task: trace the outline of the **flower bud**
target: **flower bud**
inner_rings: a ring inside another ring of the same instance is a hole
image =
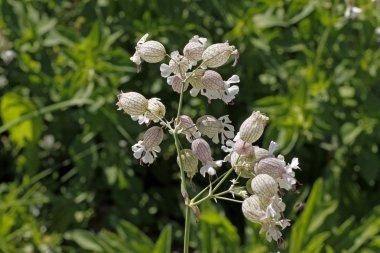
[[[223,130],[223,124],[221,121],[210,115],[206,115],[199,118],[198,119],[196,123],[196,126],[203,136],[204,135],[209,136],[207,137],[212,138],[216,135],[222,130]]]
[[[173,91],[178,92],[176,93],[181,93],[182,83],[182,79],[180,75],[181,74],[176,74],[178,75],[173,76],[171,83],[171,84]],[[188,86],[188,82],[187,82],[182,85],[184,85],[183,90],[183,92],[187,90]]]
[[[148,106],[146,115],[150,120],[157,121],[165,116],[166,110],[165,105],[157,98],[152,98],[148,100]]]
[[[149,149],[153,147],[157,146],[162,142],[163,138],[163,130],[161,127],[155,126],[150,128],[144,133],[143,142],[145,149]]]
[[[257,111],[258,112],[253,112],[251,116],[244,121],[241,126],[239,131],[240,139],[248,143],[252,143],[256,141],[260,138],[263,133],[265,125],[269,118]]]
[[[148,105],[148,100],[142,95],[136,92],[129,92],[125,93],[122,93],[118,95],[118,102],[115,104],[119,107],[118,110],[123,110],[130,115],[134,116],[137,115],[141,115],[145,113],[147,109]]]
[[[240,155],[236,152],[232,152],[231,157],[231,165],[235,166],[235,171],[238,176],[245,178],[252,178],[254,177],[254,173],[255,157],[253,152],[251,152],[247,155]]]
[[[199,38],[198,36],[194,36],[186,45],[183,50],[183,53],[186,58],[193,62],[196,62],[202,59],[202,55],[206,47],[204,43],[208,40],[204,38]]]
[[[203,65],[204,65],[211,68],[215,68],[221,66],[226,63],[229,58],[231,54],[235,55],[235,61],[233,65],[234,66],[236,65],[238,57],[238,51],[234,49],[236,48],[234,46],[230,46],[228,42],[224,43],[220,43],[214,44],[210,46],[204,51],[202,55]]]
[[[207,89],[216,90],[224,90],[225,88],[224,82],[221,76],[218,72],[211,70],[206,70],[203,75],[201,79],[202,82],[205,88],[206,87]]]
[[[233,149],[237,154],[243,155],[247,155],[254,150],[252,144],[244,142],[243,140],[239,139],[238,138],[234,144]]]
[[[209,145],[204,139],[200,138],[198,138],[192,142],[192,150],[193,152],[201,162],[205,164],[206,163],[213,160],[211,154],[211,150]]]
[[[261,160],[256,164],[255,169],[256,174],[265,174],[269,175],[273,178],[275,179],[277,178],[281,178],[284,173],[286,172],[284,167],[285,165],[284,161],[281,160],[274,157],[269,157]]]
[[[202,77],[205,72],[206,71],[202,69],[198,69],[193,71],[191,76],[188,78],[188,82],[192,85],[193,88],[200,89],[204,89],[205,87],[202,81]]]
[[[251,183],[251,187],[254,192],[259,196],[261,197],[270,198],[277,194],[278,189],[278,185],[276,181],[270,176],[266,174],[260,174],[258,175],[252,179]]]
[[[166,54],[165,48],[164,47],[160,42],[154,41],[147,41],[142,44],[137,46],[136,49],[138,52],[140,57],[145,61],[149,63],[156,63],[161,61],[165,58]]]
[[[189,149],[184,149],[180,151],[180,156],[177,157],[177,162],[179,166],[180,164],[179,158],[182,162],[182,168],[189,178],[192,178],[198,171],[198,160],[194,153]]]
[[[243,202],[242,207],[242,211],[245,218],[252,222],[258,223],[262,223],[262,218],[263,218],[265,214],[264,209],[265,211],[265,206],[262,202],[262,199],[258,198],[260,197],[256,195],[251,195],[250,197],[246,198]]]

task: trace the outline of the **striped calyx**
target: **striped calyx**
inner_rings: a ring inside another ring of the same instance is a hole
[[[160,42],[154,41],[148,41],[141,44],[142,45],[137,45],[136,49],[143,60],[149,63],[156,63],[161,61],[165,58],[166,54],[165,48],[164,47]]]
[[[211,68],[216,68],[225,64],[228,60],[231,55],[231,54],[235,55],[235,62],[233,66],[236,65],[238,56],[238,52],[235,48],[234,46],[230,46],[228,42],[224,43],[220,43],[214,44],[210,46],[204,51],[202,55],[203,65],[208,67]]]
[[[148,106],[146,116],[151,120],[157,120],[161,119],[165,116],[166,110],[165,105],[157,98],[152,98],[148,100]]]
[[[221,76],[218,72],[211,70],[206,70],[203,75],[201,79],[202,82],[205,87],[206,88],[212,90],[224,90],[225,88],[224,82]]]
[[[182,133],[186,134],[190,134],[198,130],[197,129],[197,128],[193,121],[189,116],[185,115],[181,115],[179,118],[179,123],[178,127],[181,131]]]
[[[186,173],[189,178],[192,178],[198,171],[198,160],[194,153],[189,149],[184,149],[180,151],[180,155],[177,158],[177,162],[179,166],[180,164],[179,158],[180,159],[181,159],[182,164],[182,168]]]
[[[248,153],[250,154],[244,155],[240,155],[236,152],[232,152],[231,157],[231,165],[235,167],[235,171],[238,176],[245,178],[253,178],[255,174],[254,173],[255,157],[253,152]]]
[[[255,154],[256,160],[256,162],[258,162],[263,159],[265,158],[272,157],[274,156],[267,150],[262,148],[261,148],[257,146],[254,146],[253,149]]]
[[[256,195],[251,195],[251,196],[243,200],[242,209],[243,214],[246,218],[252,222],[258,223],[262,223],[262,219],[265,214],[266,213],[262,210],[265,210],[265,205],[260,197]]]
[[[188,82],[190,83],[193,88],[200,89],[204,89],[205,87],[202,81],[202,77],[205,72],[205,70],[201,69],[196,69],[198,70],[194,70],[189,78],[188,77]]]
[[[206,47],[205,46],[205,45],[198,41],[191,41],[184,47],[183,52],[184,56],[193,62],[196,62],[202,59],[202,55]]]
[[[210,115],[206,115],[197,119],[196,126],[203,136],[204,135],[209,136],[207,137],[212,138],[221,131],[223,130],[223,124],[221,121]]]
[[[247,155],[254,150],[252,144],[244,142],[243,140],[239,139],[238,138],[234,144],[233,149],[237,154],[243,155]]]
[[[171,85],[173,90],[174,91],[178,93],[181,93],[182,85],[182,84],[183,82],[181,77],[180,74],[176,74],[172,79]],[[183,84],[184,85],[183,90],[183,92],[187,90],[188,86],[188,82],[187,82]]]
[[[286,173],[285,169],[285,165],[284,161],[274,157],[269,157],[261,160],[256,164],[255,169],[256,174],[265,174],[270,175],[273,179],[281,178],[284,173]]]
[[[276,181],[270,176],[266,174],[260,174],[258,175],[252,179],[251,183],[251,187],[254,192],[259,196],[261,197],[270,198],[277,194],[278,189],[278,185]]]
[[[200,138],[198,138],[192,142],[192,150],[193,152],[201,162],[205,164],[213,160],[211,154],[211,150],[209,145],[204,139]]]
[[[253,143],[257,141],[260,138],[263,133],[266,122],[270,119],[258,111],[255,112],[253,112],[251,116],[244,121],[241,126],[239,132],[240,136],[241,137],[239,138],[248,143]]]
[[[150,128],[144,133],[143,140],[143,144],[146,150],[147,150],[153,147],[160,145],[163,139],[163,130],[161,127],[155,126]]]
[[[126,93],[122,93],[118,95],[118,102],[115,104],[119,107],[118,110],[122,110],[130,115],[134,116],[137,115],[141,115],[145,113],[148,107],[148,100],[142,95],[136,92],[128,92]]]

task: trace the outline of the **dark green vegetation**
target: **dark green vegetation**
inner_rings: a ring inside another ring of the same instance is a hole
[[[357,20],[344,19],[345,2],[341,1],[272,0],[246,1],[150,1],[136,0],[118,1],[103,0],[63,1],[43,0],[32,1],[0,0],[0,36],[6,36],[18,56],[8,65],[0,63],[0,75],[6,75],[8,84],[0,88],[0,252],[124,252],[139,253],[180,251],[184,219],[174,145],[169,138],[161,145],[163,152],[155,165],[142,168],[132,156],[131,147],[145,129],[115,108],[116,96],[120,90],[126,91],[135,90],[149,97],[159,97],[167,107],[167,118],[174,117],[177,100],[159,72],[159,64],[144,64],[141,74],[135,74],[135,67],[129,58],[133,53],[136,41],[146,32],[152,34],[150,38],[163,42],[169,52],[182,47],[195,34],[206,37],[212,42],[229,41],[240,50],[240,62],[234,71],[229,67],[219,69],[226,79],[236,71],[241,78],[240,93],[233,106],[225,106],[219,100],[209,105],[203,97],[190,100],[187,92],[183,112],[195,118],[206,113],[218,116],[229,114],[237,127],[255,108],[266,113],[271,119],[261,143],[266,148],[272,139],[280,143],[284,154],[299,157],[302,171],[297,173],[301,186],[286,203],[293,226],[285,231],[286,252],[380,252],[380,155],[380,44],[374,30],[380,23],[380,11],[373,2],[365,0],[356,2],[364,11]],[[200,252],[260,252],[277,251],[277,245],[267,243],[258,233],[258,227],[244,220],[239,204],[219,203],[202,206],[201,222],[192,226],[192,247]],[[196,190],[206,181],[199,175],[193,181]],[[221,151],[214,151],[216,157],[221,157]]]

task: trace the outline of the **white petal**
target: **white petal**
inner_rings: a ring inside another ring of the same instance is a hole
[[[149,35],[147,32],[137,43],[137,45],[141,45],[141,44],[145,43],[146,40]]]
[[[199,93],[200,90],[195,88],[192,88],[190,91],[190,95],[194,97],[196,97]]]
[[[172,72],[172,71],[169,65],[168,65],[164,63],[163,62],[160,66],[161,76],[165,78],[169,77]],[[168,82],[169,84],[169,79]]]
[[[229,78],[226,82],[229,84],[234,83],[239,83],[240,81],[240,79],[238,75],[233,75],[233,76]]]
[[[273,155],[273,153],[277,151],[279,148],[279,146],[276,142],[272,141],[271,140],[269,147],[269,153]]]
[[[132,57],[130,57],[130,60],[136,64],[136,65],[140,65],[141,63],[141,59],[138,52],[136,51]]]

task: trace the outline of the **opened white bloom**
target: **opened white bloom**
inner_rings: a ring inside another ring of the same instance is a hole
[[[268,150],[271,155],[275,154],[273,153],[276,152],[279,148],[279,146],[276,142],[272,141],[271,140],[269,147],[269,148]]]
[[[156,158],[157,156],[157,152],[158,154],[161,150],[159,146],[161,143],[163,139],[163,131],[161,127],[155,126],[150,128],[145,132],[143,140],[132,146],[132,151],[134,152],[134,156],[136,159],[140,159],[144,164],[152,164]]]
[[[221,93],[221,99],[227,104],[233,101],[238,93],[239,91],[239,86],[235,85],[230,86],[232,85],[231,84],[240,82],[240,79],[238,75],[233,75],[233,76],[228,79],[228,80],[224,82],[225,84],[225,88],[223,93]]]
[[[355,19],[361,14],[362,10],[362,9],[355,6],[349,5],[348,5],[346,9],[344,14],[345,18],[351,19]]]
[[[185,74],[191,67],[192,66],[187,58],[181,55],[180,55],[178,51],[175,51],[170,54],[171,60],[169,61],[169,65],[164,63],[160,65],[161,76],[165,78],[169,77],[172,73],[176,74],[180,74],[181,77],[185,77]]]
[[[296,169],[300,170],[298,159],[299,158],[293,158],[290,164],[286,165],[285,168],[285,172],[280,179],[277,180],[277,183],[278,181],[280,187],[287,190],[290,190],[297,182],[295,178],[295,172],[292,170]],[[279,159],[284,159],[283,156],[279,156]]]

